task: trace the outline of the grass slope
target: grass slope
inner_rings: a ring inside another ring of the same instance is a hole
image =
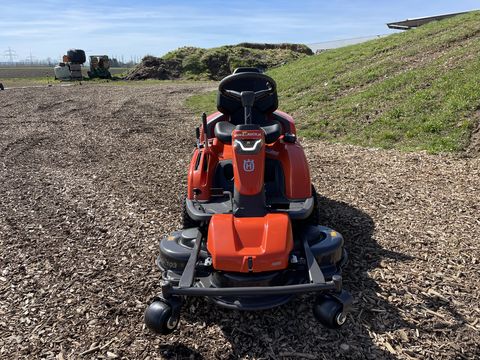
[[[317,56],[304,58],[268,72],[278,83],[281,108],[295,116],[299,126],[300,133],[304,136],[373,147],[396,148],[409,151],[426,150],[433,153],[462,150],[467,146],[471,132],[480,116],[480,11],[425,25],[420,28],[360,44],[324,52]],[[214,103],[213,93],[191,97],[187,104],[198,110],[206,106],[208,110],[212,110]]]

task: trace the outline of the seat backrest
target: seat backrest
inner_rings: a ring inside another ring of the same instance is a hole
[[[274,112],[278,106],[278,97],[276,91],[274,93],[260,100],[256,101],[252,109],[252,122],[261,126],[269,123],[270,122],[266,116]],[[218,92],[217,97],[217,109],[222,113],[230,117],[230,122],[236,125],[243,124],[244,122],[244,110],[240,101],[225,96]],[[250,78],[243,76],[237,80],[233,79],[226,87],[228,90],[243,91],[256,91],[268,89],[268,85],[266,81],[255,77]],[[235,74],[229,76],[234,78]]]

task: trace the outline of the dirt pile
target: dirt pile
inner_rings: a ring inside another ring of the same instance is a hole
[[[135,67],[126,77],[127,80],[136,80],[155,79],[159,80],[176,79],[181,76],[181,62],[177,60],[164,60],[164,59],[152,56],[145,56],[140,64]]]
[[[184,78],[191,79],[211,79],[218,80],[229,74],[237,67],[243,66],[256,67],[266,70],[306,56],[313,55],[311,49],[301,44],[265,44],[243,43],[237,45],[206,49],[191,47],[183,47],[171,52],[160,58],[149,56],[144,57],[141,63],[131,70],[125,79],[130,80],[161,79],[159,80]]]
[[[244,42],[246,43],[241,43],[235,46],[241,47],[245,47],[245,48],[265,50],[270,49],[284,49],[306,54],[307,55],[312,55],[314,54],[311,48],[306,45],[302,44],[288,43],[273,44],[263,43],[252,43]]]

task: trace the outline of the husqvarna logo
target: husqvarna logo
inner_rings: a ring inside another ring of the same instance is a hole
[[[243,163],[243,168],[245,172],[253,172],[255,168],[255,164],[253,159],[245,159]]]

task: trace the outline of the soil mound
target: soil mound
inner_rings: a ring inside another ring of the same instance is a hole
[[[188,79],[207,79],[218,80],[229,74],[236,68],[241,66],[256,67],[266,70],[306,56],[314,55],[308,46],[301,44],[266,44],[242,43],[237,45],[207,49],[192,47],[183,47],[168,53],[162,57],[145,56],[140,63],[126,76],[126,80],[134,80],[157,79],[162,80],[183,78]]]

